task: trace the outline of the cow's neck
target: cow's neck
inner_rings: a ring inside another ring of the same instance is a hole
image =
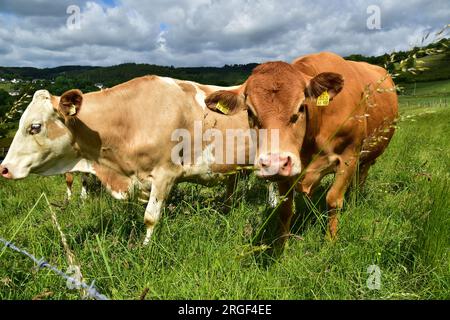
[[[127,162],[123,159],[124,155],[121,149],[125,135],[119,132],[120,130],[127,131],[125,127],[118,127],[117,124],[126,125],[127,122],[120,118],[124,116],[120,109],[122,105],[116,101],[112,101],[110,97],[102,95],[100,104],[96,99],[101,92],[84,95],[82,109],[77,117],[68,121],[67,125],[74,137],[73,146],[80,156],[80,159],[72,171],[85,172],[95,174],[108,189],[114,194],[121,194],[126,193],[129,189],[131,184],[130,179],[132,169],[127,166]]]
[[[123,121],[124,114],[122,108],[122,104],[115,99],[106,95],[101,92],[97,92],[84,95],[83,105],[77,118],[70,120],[67,125],[73,134],[74,138],[74,148],[81,154],[82,158],[97,162],[100,162],[106,158],[116,157],[112,149],[119,146],[127,129],[126,127],[127,121]]]
[[[306,110],[307,114],[306,127],[305,137],[304,139],[307,144],[315,144],[315,139],[319,133],[322,119],[322,110],[317,107],[314,102],[309,99],[306,104],[307,106]]]

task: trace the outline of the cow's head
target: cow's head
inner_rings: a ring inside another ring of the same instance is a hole
[[[269,62],[260,65],[254,69],[252,74],[241,88],[235,91],[218,91],[211,94],[206,98],[205,102],[208,108],[216,112],[232,115],[242,110],[247,110],[250,127],[268,130],[264,136],[260,136],[258,149],[256,153],[255,164],[259,176],[277,180],[299,175],[301,171],[300,150],[305,136],[307,123],[307,109],[310,104],[315,105],[315,100],[326,90],[331,99],[340,92],[343,86],[343,79],[341,75],[327,72],[319,74],[313,78],[303,74],[292,65],[282,62]],[[270,137],[277,137],[278,134],[279,140],[275,145]],[[269,137],[268,141],[260,140],[265,136]]]
[[[61,98],[53,96],[46,90],[40,90],[35,93],[31,102],[23,114],[20,120],[18,129],[6,157],[0,166],[0,174],[4,177],[10,179],[19,179],[27,177],[31,173],[46,175],[52,175],[66,172],[73,168],[78,160],[77,154],[72,146],[72,135],[65,123],[78,112],[82,99],[81,91],[76,90],[72,90],[65,93]]]

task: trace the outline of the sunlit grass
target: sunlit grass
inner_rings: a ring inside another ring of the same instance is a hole
[[[320,194],[307,204],[297,195],[297,210],[312,216],[301,226],[297,219],[283,256],[263,263],[250,240],[263,221],[266,201],[266,184],[252,177],[239,183],[234,208],[228,213],[223,213],[222,205],[225,187],[208,188],[189,184],[181,184],[173,192],[149,247],[140,246],[144,236],[143,207],[133,202],[118,202],[103,192],[93,194],[83,203],[77,197],[64,208],[54,208],[71,248],[80,264],[87,283],[95,279],[100,292],[114,299],[136,299],[148,287],[147,299],[446,299],[450,298],[450,263],[449,259],[450,231],[449,199],[450,177],[450,111],[449,107],[415,108],[402,107],[402,121],[388,149],[372,168],[365,189],[348,194],[346,207],[341,215],[339,237],[335,244],[323,241],[325,214]],[[13,240],[19,246],[65,270],[68,266],[58,233],[51,222],[49,210],[45,202],[36,203],[43,191],[52,203],[64,204],[65,186],[63,177],[42,178],[34,176],[19,182],[0,181],[0,237]],[[50,292],[48,299],[79,299],[79,291],[68,289],[64,280],[45,270],[37,271],[28,259],[10,250],[6,250],[0,258],[0,299],[30,299],[44,292]],[[377,264],[381,271],[381,290],[370,290],[366,284],[368,278],[367,267]],[[25,219],[35,204],[29,218]],[[77,179],[75,189],[80,187]]]

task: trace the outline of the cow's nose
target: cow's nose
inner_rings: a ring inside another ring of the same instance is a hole
[[[286,157],[281,157],[279,158],[280,168],[280,173],[283,175],[290,175],[292,168],[292,158],[289,156],[284,156]]]
[[[8,179],[12,178],[11,174],[7,168],[1,165],[0,166],[0,170],[1,174],[3,177]]]
[[[270,167],[271,163],[271,156],[269,155],[261,155],[259,158],[259,166],[260,164],[261,168],[265,168]]]
[[[258,162],[261,172],[262,176],[271,176],[275,175],[288,176],[291,174],[293,163],[291,156],[287,155],[275,154],[264,154],[259,157]]]

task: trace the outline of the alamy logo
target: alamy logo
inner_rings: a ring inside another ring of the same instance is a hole
[[[71,5],[67,7],[66,12],[69,16],[66,21],[66,25],[69,30],[77,30],[81,29],[81,10],[79,6],[75,5]]]
[[[381,28],[381,10],[379,6],[375,5],[372,5],[368,6],[366,11],[368,15],[371,15],[367,18],[366,25],[369,30],[380,30]]]
[[[279,130],[275,129],[270,130],[262,129],[229,129],[221,130],[214,128],[204,130],[202,121],[194,121],[193,133],[187,129],[177,129],[172,132],[171,141],[179,142],[172,148],[171,157],[173,163],[181,165],[206,165],[215,164],[220,165],[224,164],[233,165],[238,165],[253,164],[257,149],[270,153],[271,150],[278,151],[279,147]]]
[[[367,288],[371,290],[380,290],[381,286],[381,272],[380,268],[376,265],[370,265],[367,270],[367,272],[369,275],[366,282]]]

